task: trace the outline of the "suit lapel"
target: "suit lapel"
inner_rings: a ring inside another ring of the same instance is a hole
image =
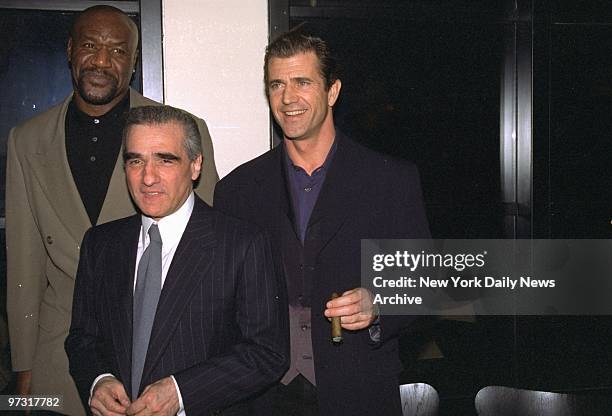
[[[216,239],[214,231],[214,218],[213,211],[200,200],[196,198],[193,212],[177,248],[168,272],[160,297],[153,326],[143,373],[142,380],[147,380],[151,372],[161,358],[179,323],[180,318],[202,279],[212,278],[210,269],[214,261],[214,249],[216,245]]]
[[[289,193],[286,184],[282,145],[279,145],[272,151],[270,163],[263,164],[261,169],[255,178],[257,194],[252,200],[262,204],[252,211],[264,217],[263,219],[266,229],[271,230],[274,241],[280,241],[282,229],[288,224],[295,231],[295,226],[294,215],[289,198]]]
[[[67,158],[65,143],[65,118],[72,96],[68,96],[59,109],[59,117],[53,118],[53,123],[42,127],[41,130],[52,132],[50,136],[41,138],[35,154],[28,155],[31,159],[30,167],[40,184],[45,196],[50,204],[50,208],[56,212],[58,217],[78,245],[81,241],[84,233],[91,225],[90,221],[73,178]]]
[[[354,208],[358,206],[361,196],[363,180],[361,179],[364,169],[363,163],[357,147],[347,138],[338,133],[337,138],[337,149],[326,177],[308,224],[306,244],[316,244],[314,248],[318,253],[324,248],[339,230]]]
[[[73,99],[71,94],[64,101],[58,109],[59,116],[53,118],[53,124],[42,126],[41,130],[53,132],[48,138],[41,138],[36,154],[28,155],[31,160],[30,167],[36,176],[47,199],[60,220],[70,219],[62,222],[77,244],[79,244],[85,231],[92,225],[72,176],[67,157],[65,139],[65,121],[69,103]],[[99,224],[130,215],[134,213],[135,209],[127,190],[122,160],[122,148],[116,162],[98,221]],[[135,107],[154,103],[130,89],[130,106]],[[67,217],[64,213],[71,213]]]
[[[117,356],[121,378],[125,384],[131,380],[131,356],[133,309],[133,292],[136,258],[141,222],[140,215],[135,215],[129,219],[124,231],[117,235],[118,243],[112,248],[114,255],[109,258],[124,259],[126,261],[119,261],[112,266],[118,269],[113,272],[114,284],[109,284],[107,303],[113,328],[113,341],[114,349],[118,352]]]

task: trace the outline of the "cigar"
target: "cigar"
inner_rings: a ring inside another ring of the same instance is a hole
[[[342,336],[341,317],[331,317],[331,337],[333,344],[337,344],[341,343],[343,339]],[[331,299],[334,299],[340,296],[335,292],[331,294]]]

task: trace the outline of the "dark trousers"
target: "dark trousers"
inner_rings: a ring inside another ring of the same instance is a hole
[[[254,399],[248,400],[233,406],[220,413],[224,416],[319,416],[318,409],[316,387],[311,384],[307,379],[299,374],[289,385],[285,385],[279,382]]]
[[[284,416],[318,416],[317,392],[315,387],[305,378],[300,374],[287,385],[278,383],[253,402],[257,415]]]

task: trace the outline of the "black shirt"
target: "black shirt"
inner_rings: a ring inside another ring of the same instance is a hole
[[[73,178],[92,225],[96,224],[104,201],[121,146],[122,132],[129,107],[129,93],[126,97],[107,113],[98,117],[92,117],[78,109],[73,99],[69,105],[66,118],[66,147],[67,157]]]

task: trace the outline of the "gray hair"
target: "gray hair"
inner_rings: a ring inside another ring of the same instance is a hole
[[[182,110],[166,105],[160,106],[143,106],[130,109],[123,132],[123,148],[126,148],[126,140],[132,126],[137,125],[160,125],[172,123],[176,123],[182,127],[184,132],[183,143],[183,147],[187,154],[190,161],[194,161],[198,156],[202,155],[201,136],[196,122],[193,116]]]

